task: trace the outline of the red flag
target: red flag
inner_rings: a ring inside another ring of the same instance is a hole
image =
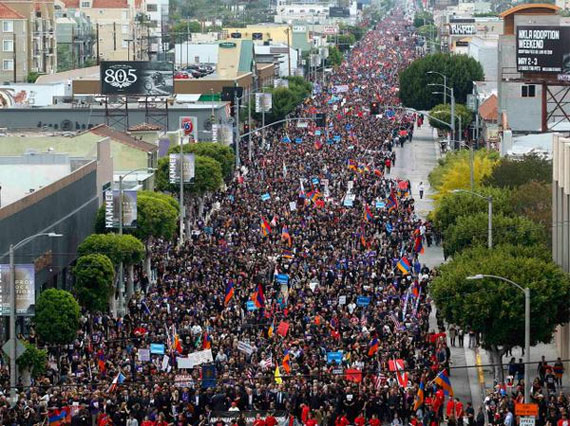
[[[277,332],[277,333],[283,337],[286,337],[288,330],[290,326],[289,323],[283,321],[278,325]]]

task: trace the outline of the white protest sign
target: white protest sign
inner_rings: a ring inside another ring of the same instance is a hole
[[[212,353],[210,348],[206,350],[200,351],[189,354],[187,358],[183,358],[177,357],[177,364],[179,369],[190,369],[205,363],[213,362],[213,358]]]
[[[247,354],[247,355],[251,355],[255,350],[255,348],[249,344],[244,342],[238,342],[238,350]]]

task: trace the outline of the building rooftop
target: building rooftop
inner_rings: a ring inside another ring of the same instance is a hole
[[[128,8],[128,4],[127,0],[93,0],[92,4],[92,8],[114,8],[119,9]]]
[[[0,19],[25,19],[25,17],[18,12],[11,8],[9,6],[2,2],[0,2]]]
[[[498,100],[497,95],[493,94],[483,102],[479,107],[479,113],[483,120],[488,121],[498,121]]]
[[[127,134],[113,129],[103,124],[96,126],[86,132],[103,137],[108,137],[117,142],[130,146],[132,148],[145,152],[153,152],[158,150],[158,146],[135,138]]]

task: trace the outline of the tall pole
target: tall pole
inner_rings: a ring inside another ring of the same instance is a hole
[[[473,144],[470,144],[470,148],[469,146],[470,152],[470,187],[471,191],[474,191],[474,153]]]
[[[493,205],[493,200],[492,196],[489,196],[488,199],[488,248],[491,249],[493,248],[492,231],[492,225]]]
[[[524,381],[524,395],[525,403],[530,403],[530,395],[529,397],[530,389],[529,377],[530,361],[530,298],[530,290],[527,286],[524,290],[525,298],[525,358]]]
[[[100,63],[100,59],[99,32],[99,25],[97,22],[96,27],[96,56],[97,54],[96,62],[98,66]],[[127,56],[127,60],[129,59]]]
[[[447,76],[443,74],[442,73],[444,80],[444,84],[443,99],[443,103],[446,104],[447,94]]]
[[[116,22],[113,22],[113,50],[116,51],[117,44],[116,31]]]
[[[15,337],[16,335],[15,331],[16,325],[16,307],[15,284],[15,275],[14,252],[14,247],[11,243],[9,252],[10,268],[10,295],[9,299],[10,305],[9,330],[9,336],[12,341],[12,345],[10,349],[10,394],[14,405],[16,402],[16,390],[17,380],[16,357],[16,347],[17,342]]]
[[[459,146],[461,146],[462,140],[462,123],[461,116],[458,116],[459,126]]]
[[[179,145],[180,149],[179,156],[180,178],[179,191],[180,195],[179,202],[180,206],[179,219],[179,246],[182,246],[184,241],[183,224],[184,226],[184,214],[185,210],[184,203],[184,178],[183,155],[183,138],[180,134],[180,141]]]
[[[240,155],[239,120],[239,101],[237,89],[237,80],[234,83],[234,103],[235,125],[235,153],[236,157],[235,162],[236,169],[239,169],[240,165]]]
[[[286,32],[287,30],[287,46],[288,52],[287,50],[288,64],[288,76],[291,77],[291,65],[290,46],[290,27],[288,26]]]
[[[248,135],[248,159],[251,163],[252,159],[252,137],[251,116],[251,91],[248,96],[248,126],[249,130]]]
[[[260,104],[262,112],[262,143],[264,149],[265,147],[265,127],[264,129],[265,123],[265,109],[264,94],[261,95],[261,100]]]
[[[454,90],[455,89],[451,88],[451,114],[452,140],[456,141],[455,140],[455,103]]]
[[[18,49],[16,43],[16,33],[14,33],[13,36],[13,79],[15,84],[17,81],[17,51]]]
[[[123,219],[124,221],[123,212],[123,180],[124,176],[120,175],[119,178],[119,235],[123,235]],[[124,307],[123,282],[124,279],[123,274],[123,263],[121,260],[119,267],[119,314],[122,316]]]

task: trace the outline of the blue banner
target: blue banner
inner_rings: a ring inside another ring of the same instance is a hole
[[[295,141],[295,143],[300,144],[302,143],[302,138],[296,138]]]
[[[358,296],[357,299],[357,303],[356,301],[357,306],[368,306],[370,303],[370,297],[364,296]]]
[[[203,365],[202,368],[202,388],[215,388],[216,386],[216,370],[215,365]]]
[[[271,198],[269,193],[266,193],[261,195],[261,199],[262,201],[266,201],[270,199]]]
[[[246,309],[249,311],[255,311],[257,308],[254,303],[254,302],[250,300],[246,302]]]
[[[287,274],[277,274],[276,277],[276,281],[280,284],[288,284],[289,280],[289,275]]]
[[[150,348],[150,352],[151,354],[155,354],[164,355],[165,351],[165,345],[163,344],[155,343],[151,343]]]
[[[336,352],[327,352],[327,364],[331,364],[336,362],[339,366],[342,362],[343,355],[342,351],[338,351]]]

